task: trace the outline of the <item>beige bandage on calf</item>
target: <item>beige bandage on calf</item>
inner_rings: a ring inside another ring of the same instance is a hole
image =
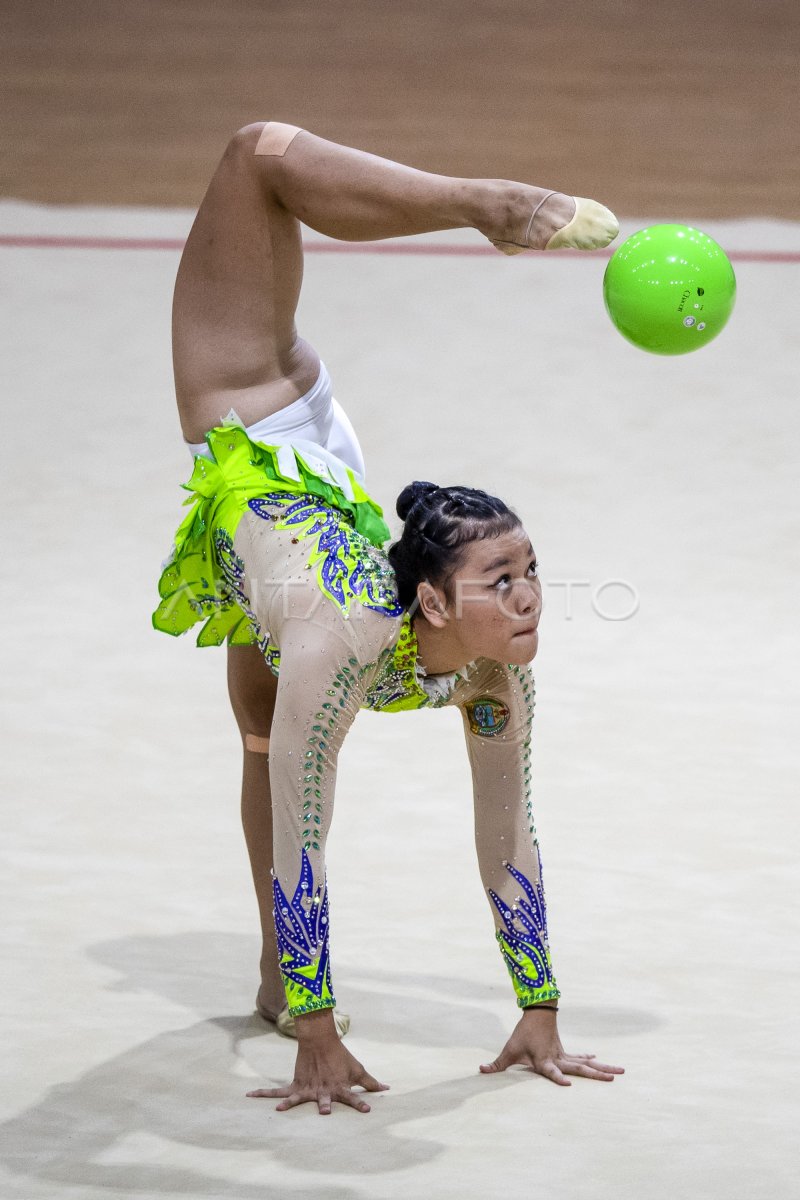
[[[251,752],[269,755],[270,738],[261,737],[251,733],[247,733],[245,737],[245,749]]]
[[[300,127],[276,122],[267,122],[264,127],[257,143],[254,154],[283,156],[298,133],[303,131]]]

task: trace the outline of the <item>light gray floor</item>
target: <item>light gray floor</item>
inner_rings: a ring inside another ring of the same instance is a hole
[[[468,769],[456,713],[362,714],[343,751],[330,849],[334,975],[341,1006],[353,1015],[352,1050],[392,1087],[365,1117],[339,1108],[325,1121],[307,1107],[285,1115],[243,1093],[288,1078],[294,1049],[251,1016],[256,980],[256,918],[238,819],[240,745],[225,693],[224,654],[151,632],[158,568],[169,548],[189,472],[171,392],[169,313],[178,252],[2,248],[5,520],[3,801],[5,812],[2,1194],[10,1198],[351,1198],[547,1196],[665,1200],[688,1191],[715,1200],[788,1198],[796,1189],[797,825],[798,512],[798,265],[740,264],[736,314],[714,345],[679,360],[645,356],[618,337],[601,306],[602,259],[309,255],[299,327],[319,347],[366,452],[369,484],[397,529],[393,499],[410,478],[476,484],[501,493],[522,515],[542,561],[546,606],[536,667],[535,797],[566,1046],[627,1067],[612,1085],[579,1080],[566,1090],[519,1070],[483,1079],[476,1067],[499,1052],[516,1012],[473,857]],[[183,235],[189,212],[53,209],[9,203],[0,206],[0,231]],[[800,249],[800,225],[756,221],[702,226],[731,249]],[[634,588],[640,608],[629,620],[606,619],[625,610]],[[429,239],[477,245],[477,234]]]

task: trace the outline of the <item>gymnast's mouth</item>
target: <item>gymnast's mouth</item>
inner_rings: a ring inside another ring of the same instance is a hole
[[[512,636],[516,637],[521,636],[528,636],[538,630],[538,623],[525,629],[520,630],[513,634]]]

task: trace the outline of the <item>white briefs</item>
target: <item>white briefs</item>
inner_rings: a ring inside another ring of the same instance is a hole
[[[321,361],[319,377],[313,387],[299,399],[246,428],[233,409],[220,421],[222,425],[240,425],[251,440],[280,447],[278,459],[281,472],[289,477],[300,478],[294,457],[294,449],[298,450],[309,466],[342,488],[349,500],[353,498],[352,487],[344,467],[351,469],[362,485],[365,477],[364,458],[355,430],[340,404],[333,396],[331,379],[325,365]],[[198,444],[185,442],[192,456],[213,457],[204,440]]]

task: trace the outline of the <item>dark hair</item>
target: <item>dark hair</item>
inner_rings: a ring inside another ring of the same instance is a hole
[[[396,512],[405,523],[401,537],[388,548],[387,556],[397,578],[399,602],[407,609],[415,602],[419,582],[423,580],[443,587],[448,600],[452,599],[449,592],[449,579],[464,557],[464,549],[470,542],[507,532],[521,524],[519,517],[501,500],[479,489],[462,486],[441,487],[427,481],[414,481],[403,489],[396,501]]]

